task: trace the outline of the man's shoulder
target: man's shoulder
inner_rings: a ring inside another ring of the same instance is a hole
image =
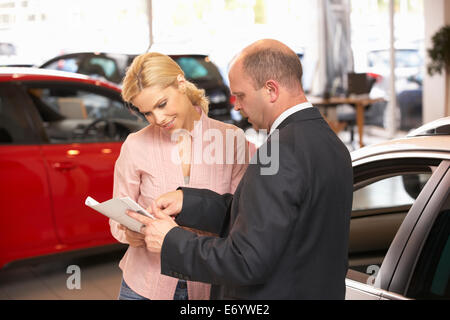
[[[320,125],[324,120],[319,110],[315,107],[311,107],[296,112],[290,115],[285,119],[281,123],[277,128],[278,131],[283,131],[285,135],[288,134],[292,134],[296,131],[303,131],[310,130],[315,127]]]

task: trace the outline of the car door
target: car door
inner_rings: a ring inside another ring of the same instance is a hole
[[[410,298],[419,299],[450,300],[450,161],[443,161],[439,169],[440,179],[438,184],[429,198],[422,212],[418,213],[416,220],[404,249],[403,249],[391,281],[389,287],[389,291],[400,293]]]
[[[52,251],[58,244],[52,212],[50,188],[41,146],[40,136],[34,125],[33,109],[29,102],[17,86],[9,83],[0,83],[0,220],[0,267],[4,264],[13,260]]]
[[[390,290],[389,286],[394,272],[396,263],[404,245],[403,240],[408,238],[407,233],[417,212],[423,209],[430,192],[434,190],[441,177],[441,160],[429,158],[414,158],[406,159],[399,155],[397,159],[393,155],[389,155],[384,158],[373,161],[368,160],[354,167],[355,179],[355,187],[352,216],[350,230],[349,255],[349,271],[347,275],[347,299],[406,299],[403,293]]]
[[[37,107],[42,118],[47,139],[47,143],[42,146],[42,154],[47,164],[52,196],[55,223],[58,235],[62,242],[69,245],[84,243],[96,244],[114,242],[110,234],[108,219],[85,206],[84,201],[88,195],[101,202],[110,199],[112,195],[114,164],[119,154],[122,142],[128,134],[145,126],[144,122],[129,112],[124,106],[118,94],[105,89],[68,82],[62,83],[28,83],[25,89]]]

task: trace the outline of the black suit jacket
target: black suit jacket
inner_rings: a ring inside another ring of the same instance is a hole
[[[309,108],[290,115],[279,127],[279,142],[273,134],[258,151],[272,150],[273,144],[279,143],[279,160],[279,169],[277,175],[262,175],[261,168],[268,168],[267,159],[258,154],[256,164],[250,164],[234,195],[220,195],[208,190],[182,188],[184,193],[183,208],[176,221],[181,225],[218,233],[220,237],[197,236],[196,234],[178,227],[171,230],[164,239],[161,255],[161,273],[187,280],[213,283],[211,299],[345,299],[345,278],[347,270],[349,226],[353,192],[353,177],[351,160],[348,150],[329,127],[316,108]]]

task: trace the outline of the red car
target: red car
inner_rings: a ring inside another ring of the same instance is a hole
[[[128,111],[120,97],[120,88],[114,84],[71,73],[27,68],[0,68],[0,268],[13,260],[114,243],[115,239],[110,234],[108,220],[83,204],[88,194],[101,202],[112,197],[113,169],[123,141],[129,133],[137,131],[147,125],[144,119]]]

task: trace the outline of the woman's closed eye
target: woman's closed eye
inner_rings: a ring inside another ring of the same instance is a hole
[[[155,106],[154,108],[161,109],[162,109],[166,106],[167,102],[168,101],[164,101],[160,103]],[[146,112],[140,112],[142,115],[146,117],[150,117],[152,115],[152,111],[148,111]]]
[[[161,109],[165,107],[167,103],[167,101],[164,101],[160,103],[157,107],[157,108]]]

